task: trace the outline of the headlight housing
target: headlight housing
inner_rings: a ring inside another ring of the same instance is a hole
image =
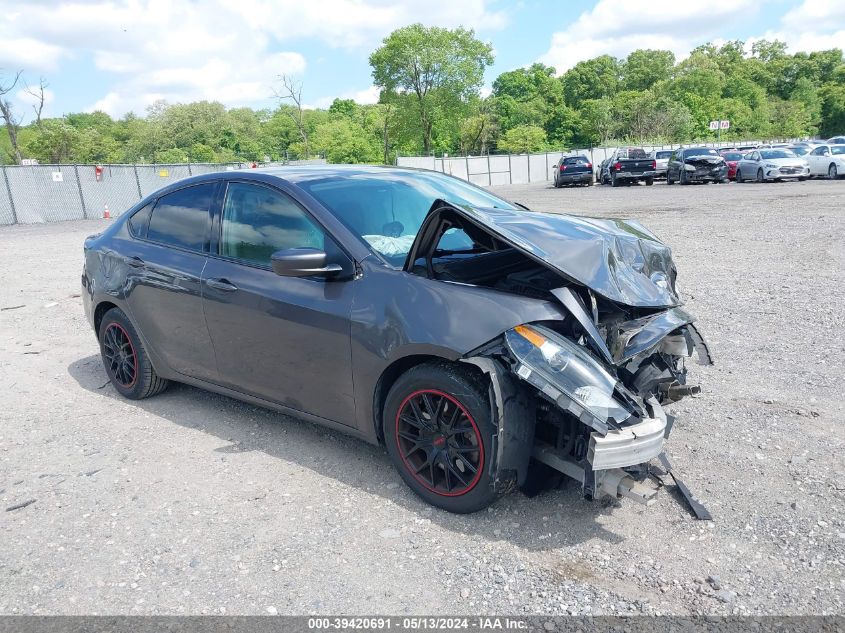
[[[777,164],[768,163],[765,163],[765,167],[771,169],[779,168]]]
[[[547,328],[537,325],[521,325],[505,333],[506,343],[519,363],[517,374],[558,404],[560,408],[570,411],[591,427],[602,432],[625,421],[633,415],[632,411],[614,396],[617,380],[582,347]]]

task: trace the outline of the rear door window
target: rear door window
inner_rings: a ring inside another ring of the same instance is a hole
[[[157,242],[203,253],[206,244],[209,224],[209,212],[217,183],[206,183],[181,189],[165,195],[158,199],[152,212],[147,233],[147,239]]]

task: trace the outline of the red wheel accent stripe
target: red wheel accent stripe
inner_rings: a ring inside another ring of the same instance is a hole
[[[465,407],[457,400],[447,393],[433,389],[424,389],[413,392],[404,399],[398,409],[395,421],[396,441],[398,452],[409,473],[426,489],[440,496],[453,497],[465,495],[475,488],[483,472],[485,459],[483,441],[479,430],[473,418]],[[464,491],[453,493],[443,492],[431,487],[428,483],[415,474],[413,469],[406,459],[399,441],[399,428],[400,416],[409,400],[424,393],[434,394],[445,397],[461,410],[471,424],[475,433],[479,449],[479,463],[476,475]]]

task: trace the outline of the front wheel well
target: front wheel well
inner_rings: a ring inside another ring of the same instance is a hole
[[[379,442],[384,444],[383,419],[384,405],[391,388],[399,377],[414,367],[427,363],[438,363],[460,367],[464,370],[477,371],[479,376],[483,373],[475,366],[447,359],[439,356],[419,354],[406,356],[396,360],[383,371],[376,384],[373,399],[373,420],[375,432]]]

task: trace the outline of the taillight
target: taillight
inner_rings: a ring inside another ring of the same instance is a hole
[[[592,163],[587,162],[586,166],[588,169],[592,169]]]
[[[560,167],[560,171],[565,171],[566,169],[566,165],[561,165]]]
[[[656,160],[653,160],[651,164],[651,168],[652,170],[656,169]]]
[[[620,162],[616,162],[613,166],[613,169],[617,171],[621,171],[622,167],[621,163]]]

